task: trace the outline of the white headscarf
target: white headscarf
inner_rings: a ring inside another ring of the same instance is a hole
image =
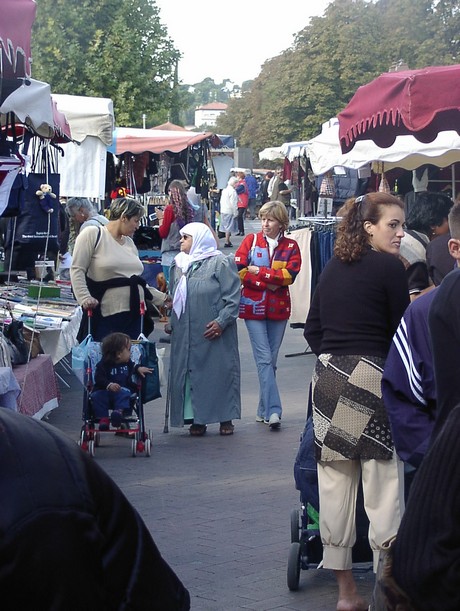
[[[197,261],[223,254],[217,248],[216,240],[208,226],[200,222],[193,222],[187,224],[179,230],[182,236],[189,235],[192,237],[192,245],[189,253],[181,252],[174,259],[177,267],[181,269],[182,275],[176,288],[173,300],[173,309],[179,319],[185,309],[187,294],[187,285],[186,274],[191,264]]]

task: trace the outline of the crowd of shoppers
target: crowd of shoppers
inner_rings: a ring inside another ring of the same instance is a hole
[[[420,195],[405,224],[404,206],[400,198],[381,192],[349,199],[341,209],[333,257],[326,266],[314,291],[303,333],[317,359],[312,382],[313,427],[320,502],[319,523],[324,552],[323,567],[334,572],[338,586],[337,611],[364,610],[369,606],[359,593],[351,570],[353,545],[356,539],[355,511],[358,486],[362,481],[365,509],[370,522],[369,539],[376,570],[380,554],[393,539],[394,578],[421,610],[431,608],[415,586],[415,570],[408,571],[407,562],[418,564],[407,548],[417,535],[415,508],[422,495],[441,488],[433,473],[444,463],[439,439],[450,444],[458,408],[456,339],[459,334],[457,309],[458,271],[449,272],[448,258],[434,290],[426,254],[428,243],[445,235],[443,243],[455,262],[460,259],[460,209],[446,195],[428,192]],[[168,388],[171,427],[189,426],[190,436],[203,437],[209,425],[218,424],[221,436],[234,435],[234,421],[241,418],[241,379],[237,319],[244,319],[258,373],[259,395],[255,420],[279,432],[284,409],[276,378],[278,355],[290,314],[289,287],[302,269],[300,246],[288,235],[291,190],[280,169],[271,177],[268,172],[261,184],[260,231],[245,236],[244,219],[248,211],[251,220],[255,212],[255,179],[248,170],[230,178],[220,197],[220,228],[225,234],[224,248],[230,248],[236,220],[242,239],[234,255],[221,252],[207,218],[201,218],[181,181],[170,183],[168,207],[159,212],[163,267],[168,274],[172,308],[167,330],[171,338],[170,369]],[[75,243],[71,273],[72,285],[79,304],[94,311],[92,333],[97,341],[117,330],[134,339],[139,335],[140,302],[147,298],[162,306],[167,296],[146,286],[142,276],[143,267],[131,238],[145,210],[134,198],[120,198],[113,201],[107,222],[101,222],[83,200],[67,210],[82,225]],[[456,551],[456,523],[450,512],[456,503],[454,494],[445,510],[446,520],[423,547],[422,558],[433,552],[427,548],[448,540]],[[449,592],[453,585],[441,577],[446,568],[440,555],[433,554],[439,566],[429,580],[437,593],[442,583]],[[404,490],[404,463],[418,472],[411,491]],[[428,575],[430,566],[420,561],[421,575]],[[403,517],[406,491],[410,513]],[[437,500],[431,503],[440,512]]]

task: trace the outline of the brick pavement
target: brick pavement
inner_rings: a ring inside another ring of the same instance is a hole
[[[235,435],[227,437],[218,436],[218,425],[210,425],[204,438],[191,438],[186,429],[171,429],[168,434],[163,433],[165,396],[145,406],[146,422],[153,435],[153,456],[130,458],[130,442],[105,434],[94,458],[116,481],[143,517],[162,553],[191,592],[193,611],[231,611],[239,609],[268,610],[331,611],[335,609],[336,588],[333,576],[327,571],[313,569],[301,572],[299,591],[289,592],[286,582],[287,559],[290,543],[290,511],[299,506],[299,495],[294,486],[293,465],[305,419],[306,395],[314,361],[313,355],[287,358],[285,354],[302,353],[306,347],[301,330],[288,329],[279,355],[278,380],[284,407],[282,425],[280,432],[271,432],[266,425],[254,422],[258,391],[257,374],[244,323],[238,320],[242,375],[242,420],[235,422]],[[49,421],[77,440],[79,432],[82,400],[81,391],[75,379],[64,376],[71,384],[71,390],[62,388],[61,406],[49,416]],[[355,572],[361,593],[369,598],[373,583],[371,570]],[[163,335],[162,324],[158,324],[153,337],[158,341]]]

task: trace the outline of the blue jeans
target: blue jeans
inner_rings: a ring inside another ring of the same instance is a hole
[[[122,412],[130,409],[130,401],[131,391],[126,388],[122,387],[118,392],[114,392],[106,390],[96,390],[92,392],[92,400],[94,413],[96,418],[108,417],[109,409],[117,410]]]
[[[278,414],[281,418],[282,410],[281,401],[276,381],[276,365],[280,346],[283,339],[287,322],[286,320],[279,321],[269,320],[245,320],[258,372],[260,390],[259,403],[257,411],[257,415],[268,420],[273,413]]]

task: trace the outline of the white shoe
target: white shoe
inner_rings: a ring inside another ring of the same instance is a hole
[[[264,422],[264,417],[257,415],[256,418],[256,422]]]
[[[281,423],[279,415],[276,413],[274,413],[270,416],[269,421],[269,427],[273,430],[280,428]]]

